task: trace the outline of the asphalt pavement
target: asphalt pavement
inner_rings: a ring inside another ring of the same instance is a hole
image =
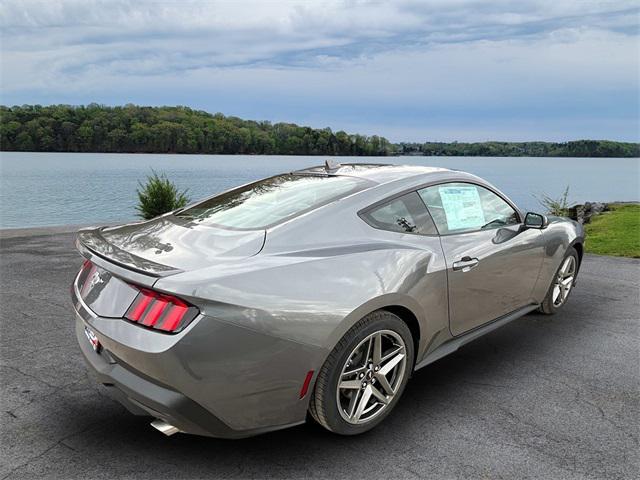
[[[488,335],[414,374],[397,409],[378,428],[360,437],[345,438],[330,434],[313,423],[244,440],[222,440],[178,434],[167,438],[149,426],[149,419],[133,416],[107,395],[85,366],[76,343],[69,286],[82,261],[73,249],[73,236],[67,232],[48,235],[44,228],[32,235],[27,231],[0,236],[0,479],[46,478],[149,479],[190,478],[505,478],[640,478],[640,260],[586,256],[577,286],[563,312],[553,317],[531,314]]]

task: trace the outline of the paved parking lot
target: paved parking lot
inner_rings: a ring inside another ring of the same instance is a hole
[[[454,354],[416,373],[396,411],[373,432],[353,439],[335,436],[312,424],[244,440],[227,441],[178,434],[168,439],[150,427],[148,419],[132,416],[103,393],[85,366],[75,342],[68,286],[80,264],[69,233],[0,239],[0,313],[1,431],[0,478],[252,478],[586,478],[638,478],[640,466],[640,341],[640,261],[591,256],[585,259],[578,286],[564,312],[554,317],[531,314],[466,346]]]

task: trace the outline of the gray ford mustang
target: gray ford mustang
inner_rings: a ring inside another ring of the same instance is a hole
[[[234,439],[303,423],[309,415],[332,432],[349,435],[365,432],[381,422],[396,405],[412,372],[457,350],[460,346],[535,309],[550,315],[562,308],[575,284],[583,252],[583,227],[570,220],[523,212],[493,186],[472,174],[438,168],[328,162],[322,166],[279,175],[235,188],[152,220],[115,227],[80,230],[76,246],[86,259],[72,286],[78,341],[87,361],[107,390],[133,413],[154,417],[153,426],[167,435],[182,432]]]

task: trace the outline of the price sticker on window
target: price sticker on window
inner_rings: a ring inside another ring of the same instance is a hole
[[[486,223],[478,190],[475,186],[442,186],[438,188],[442,204],[446,217],[448,230],[471,230],[480,228]]]

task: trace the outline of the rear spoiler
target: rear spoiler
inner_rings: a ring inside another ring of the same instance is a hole
[[[145,259],[131,254],[111,244],[102,236],[101,232],[104,227],[79,230],[76,239],[76,247],[82,256],[117,276],[129,281],[151,287],[159,278],[183,272],[182,270]]]

